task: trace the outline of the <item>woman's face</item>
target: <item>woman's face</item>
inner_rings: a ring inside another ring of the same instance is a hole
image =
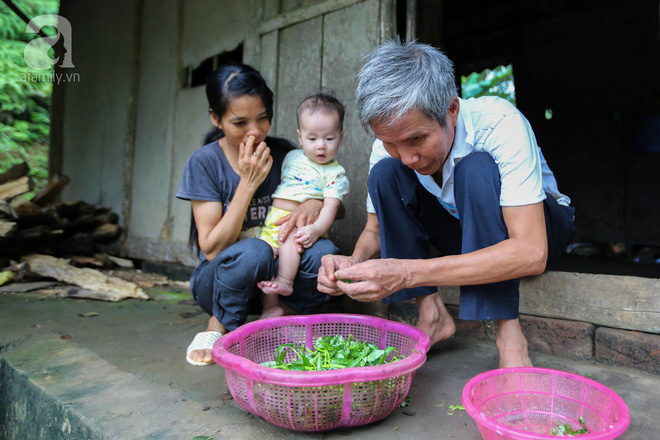
[[[267,111],[262,99],[259,95],[243,95],[232,100],[229,105],[227,110],[223,116],[218,120],[216,113],[211,113],[211,118],[214,124],[223,130],[225,135],[225,141],[229,147],[238,150],[241,142],[246,143],[249,136],[255,136],[254,147],[258,146],[260,142],[264,141],[270,128],[270,122]]]

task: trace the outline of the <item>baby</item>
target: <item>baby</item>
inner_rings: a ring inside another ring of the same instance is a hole
[[[264,224],[260,238],[270,244],[279,263],[278,274],[273,280],[260,282],[256,285],[266,294],[292,295],[293,284],[300,262],[300,256],[296,249],[297,243],[308,249],[328,231],[334,220],[344,198],[349,193],[349,183],[344,170],[334,159],[337,153],[343,137],[344,106],[335,97],[333,92],[325,90],[304,99],[297,108],[298,135],[301,148],[288,153],[282,165],[282,181],[273,195],[273,202]],[[298,205],[310,198],[323,199],[323,206],[316,221],[291,233],[283,243],[278,243],[278,235],[279,227],[273,223],[286,215]]]

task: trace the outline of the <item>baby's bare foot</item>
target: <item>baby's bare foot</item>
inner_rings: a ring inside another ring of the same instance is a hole
[[[290,296],[293,292],[292,285],[289,285],[285,282],[276,279],[272,281],[262,281],[257,283],[257,287],[261,289],[263,293],[268,294],[277,294],[285,296]]]

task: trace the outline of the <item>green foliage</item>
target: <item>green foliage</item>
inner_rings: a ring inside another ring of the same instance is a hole
[[[511,64],[507,66],[499,66],[492,70],[487,69],[480,73],[475,72],[467,76],[461,76],[462,96],[465,100],[472,97],[489,96],[498,96],[507,100],[515,105],[515,91],[513,77],[513,68]]]
[[[48,156],[48,148],[50,128],[50,110],[52,87],[52,70],[36,71],[30,70],[23,57],[26,44],[34,38],[39,38],[37,34],[25,32],[27,25],[12,11],[4,3],[0,3],[0,172],[5,171],[13,165],[25,161],[30,165],[32,175],[39,187],[47,180]],[[58,14],[59,0],[14,0],[15,5],[30,18],[45,14]],[[42,30],[48,35],[54,35],[53,29],[46,28]]]

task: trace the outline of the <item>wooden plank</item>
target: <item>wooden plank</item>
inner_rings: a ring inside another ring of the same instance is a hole
[[[130,235],[126,240],[128,257],[145,260],[176,262],[191,267],[195,267],[198,263],[198,257],[191,247],[187,245],[187,242],[173,240],[169,241],[158,239],[152,239]]]
[[[260,52],[259,69],[266,82],[273,91],[276,98],[278,97],[277,77],[278,67],[278,49],[279,31],[274,31],[264,35],[260,39]],[[275,110],[271,129],[272,133],[276,133],[278,120],[276,111]],[[275,101],[277,107],[277,98]]]
[[[280,0],[263,0],[263,12],[262,19],[266,20],[271,19],[280,14],[280,10],[281,2]]]
[[[417,9],[416,0],[406,0],[406,36],[405,34],[406,41],[411,41],[417,38],[417,32],[416,28],[417,22]]]
[[[61,281],[81,287],[86,290],[102,293],[105,299],[113,302],[128,298],[144,299],[146,300],[150,298],[134,283],[114,277],[108,276],[96,270],[87,268],[76,268],[70,265],[67,260],[45,255],[33,254],[23,257],[23,258],[30,266],[31,271],[47,277],[53,278]]]
[[[396,37],[396,0],[380,0],[380,37],[379,44]]]
[[[660,294],[660,279],[625,276],[576,273],[568,272],[547,272],[537,277],[528,277],[521,280],[520,293],[520,313],[539,316],[581,321],[609,327],[655,333],[660,333]],[[459,287],[443,287],[438,289],[447,304],[459,305]]]
[[[0,237],[3,237],[11,235],[15,230],[16,228],[16,223],[3,220],[0,220]]]
[[[328,0],[321,3],[314,4],[308,7],[293,10],[279,15],[269,20],[263,22],[258,28],[259,35],[261,35],[306,21],[343,8],[362,2],[364,0]]]
[[[34,189],[34,184],[32,180],[29,176],[24,176],[17,179],[9,181],[1,185],[0,186],[0,200],[9,200],[17,196],[28,192]]]
[[[261,71],[260,69],[261,61],[261,37],[256,33],[252,32],[248,32],[244,39],[243,54],[243,62],[256,68]],[[264,0],[250,0],[249,9],[251,12],[251,17],[254,22],[260,22],[264,20],[264,9],[265,7]]]
[[[0,219],[13,220],[14,220],[18,217],[18,213],[15,210],[11,205],[11,204],[5,201],[0,201]],[[23,200],[25,199],[20,199]]]
[[[8,170],[0,174],[0,184],[3,184],[12,180],[20,179],[20,177],[27,176],[29,172],[29,167],[26,162],[22,162],[13,166]]]
[[[0,287],[0,293],[6,294],[9,293],[22,293],[50,288],[59,285],[60,283],[56,281],[40,281],[36,282],[12,283],[11,284]]]
[[[117,239],[123,231],[121,227],[116,224],[107,223],[99,226],[93,231],[92,235],[95,241],[111,241]]]
[[[370,0],[324,15],[323,34],[323,56],[322,85],[334,90],[346,109],[344,124],[344,137],[337,158],[346,170],[350,182],[351,192],[344,202],[346,209],[346,218],[334,223],[329,236],[338,247],[349,255],[366,221],[365,203],[370,151],[373,140],[373,136],[365,131],[358,120],[355,102],[356,75],[364,64],[364,57],[378,46],[380,38],[379,24],[380,20],[379,12],[380,4],[379,0]]]
[[[10,202],[10,206],[18,216],[23,217],[32,217],[40,215],[43,213],[42,209],[36,204],[23,198],[16,198]]]
[[[321,68],[322,26],[322,16],[295,25],[279,32],[279,50],[277,95],[276,99],[277,129],[276,134],[297,143],[296,109],[301,100],[306,96],[317,91],[320,86]]]
[[[104,253],[99,253],[94,255],[95,258],[101,261],[105,264],[109,266],[117,266],[123,268],[132,269],[134,268],[134,264],[132,260],[122,258],[111,255]]]
[[[37,194],[30,200],[34,203],[39,206],[43,207],[54,202],[71,181],[71,179],[64,175],[55,175],[50,180],[47,185],[37,192]]]

